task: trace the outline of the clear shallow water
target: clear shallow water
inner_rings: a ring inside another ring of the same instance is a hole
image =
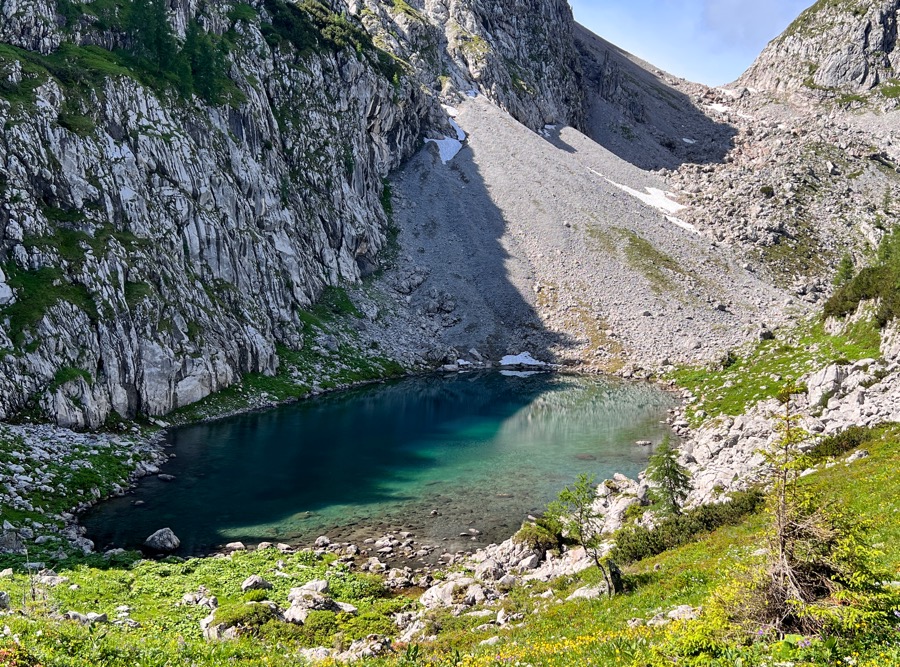
[[[309,543],[322,534],[345,540],[381,535],[386,530],[412,530],[420,542],[446,542],[447,549],[473,545],[458,534],[473,526],[483,532],[480,543],[506,539],[529,513],[539,511],[582,472],[595,473],[600,480],[618,471],[633,477],[644,467],[651,448],[634,445],[636,440],[659,442],[667,431],[661,422],[673,399],[652,386],[601,379],[539,373],[523,378],[495,373],[413,378],[332,394],[275,409],[172,430],[169,440],[176,455],[161,471],[177,477],[172,483],[146,477],[132,494],[101,503],[82,519],[97,548],[139,546],[149,534],[168,525],[182,540],[182,553],[203,553],[231,540]]]

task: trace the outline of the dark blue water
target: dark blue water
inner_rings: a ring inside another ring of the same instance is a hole
[[[597,474],[598,480],[619,472],[632,476],[645,466],[649,448],[634,445],[636,440],[660,441],[667,430],[660,422],[673,402],[668,395],[651,386],[600,379],[540,373],[525,377],[495,373],[413,378],[320,397],[265,412],[253,413],[173,430],[169,439],[177,456],[161,471],[177,476],[174,482],[145,478],[132,494],[102,503],[83,518],[96,547],[135,547],[159,527],[170,526],[181,539],[183,553],[206,552],[230,540],[308,542],[322,534],[345,539],[379,534],[388,529],[412,529],[420,541],[447,541],[455,547],[460,533],[473,526],[484,532],[483,542],[506,539],[529,513],[538,511],[581,472]]]

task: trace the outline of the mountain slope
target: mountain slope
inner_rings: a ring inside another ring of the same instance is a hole
[[[464,352],[473,346],[494,357],[527,349],[536,355],[616,370],[631,359],[650,368],[663,362],[721,355],[728,348],[756,334],[760,324],[780,322],[783,297],[758,277],[744,270],[739,256],[710,244],[676,217],[678,205],[664,196],[665,181],[634,166],[571,127],[557,128],[536,135],[481,97],[460,103],[457,121],[468,134],[466,147],[446,165],[428,151],[418,154],[405,165],[394,182],[395,212],[402,252],[395,272],[389,276],[411,308],[426,314],[428,335]],[[428,276],[410,291],[409,276]]]
[[[706,88],[669,75],[611,44],[581,26],[577,26],[575,36],[583,72],[586,107],[585,134],[624,159],[644,169],[674,168],[683,163],[704,163],[721,161],[732,146],[731,139],[735,133],[730,125],[711,118],[696,104],[696,97]]]

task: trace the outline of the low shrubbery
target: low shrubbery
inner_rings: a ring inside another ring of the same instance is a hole
[[[699,534],[711,531],[723,526],[737,524],[748,515],[758,511],[764,503],[764,495],[755,489],[747,492],[737,492],[732,494],[728,502],[701,506],[683,513],[665,518],[654,528],[632,525],[621,529],[616,536],[616,546],[611,555],[613,560],[623,563],[632,563],[693,541]]]
[[[880,438],[886,428],[890,428],[889,424],[877,427],[851,426],[841,432],[828,436],[817,442],[807,455],[813,461],[820,461],[828,458],[840,456]]]
[[[875,263],[871,266],[864,268],[838,288],[824,306],[825,317],[844,317],[855,312],[862,301],[878,301],[874,314],[878,323],[883,326],[900,315],[900,230],[896,229],[884,237],[879,247]]]
[[[262,626],[275,617],[275,612],[271,606],[263,603],[255,602],[245,602],[219,607],[214,613],[214,623],[222,623],[229,627],[238,627],[243,629],[254,630]]]

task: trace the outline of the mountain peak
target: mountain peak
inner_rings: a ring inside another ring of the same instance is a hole
[[[805,11],[778,37],[770,43],[739,81],[742,85],[772,92],[793,92],[803,90],[824,92],[863,93],[871,91],[895,78],[900,67],[900,50],[897,46],[899,0],[820,0]]]

